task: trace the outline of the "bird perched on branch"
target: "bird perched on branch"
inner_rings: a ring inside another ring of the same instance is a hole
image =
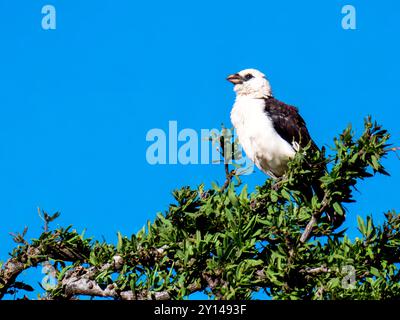
[[[318,150],[318,148],[310,136],[309,132],[303,119],[300,115],[297,108],[286,104],[278,100],[273,97],[270,84],[263,73],[254,69],[247,69],[235,74],[228,76],[227,80],[234,84],[234,90],[236,93],[236,99],[231,112],[231,121],[235,128],[239,141],[248,157],[255,163],[258,168],[270,176],[275,179],[282,177],[287,169],[287,164],[290,158],[292,158],[299,149],[305,147],[311,142],[310,150]]]
[[[234,84],[234,90],[236,94],[236,99],[231,112],[231,121],[235,128],[239,141],[248,157],[254,162],[259,169],[274,179],[279,179],[283,177],[288,168],[288,161],[300,150],[308,146],[309,152],[318,152],[319,149],[311,137],[304,120],[296,107],[284,103],[274,98],[272,92],[270,84],[263,73],[255,69],[247,69],[228,76],[227,80]],[[320,181],[313,181],[310,183],[302,182],[301,190],[305,198],[310,201],[314,192],[321,202],[324,195]],[[340,224],[344,217],[336,215],[334,210],[328,209],[328,219]],[[326,163],[321,163],[314,168],[321,177],[326,171]]]

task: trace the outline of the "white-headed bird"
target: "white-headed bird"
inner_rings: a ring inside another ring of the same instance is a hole
[[[310,143],[311,150],[318,150],[318,148],[311,138],[305,122],[299,113],[297,108],[286,104],[278,100],[273,97],[270,84],[263,73],[254,69],[247,69],[231,75],[226,79],[234,84],[234,90],[236,93],[236,99],[231,112],[231,121],[235,128],[239,141],[248,157],[255,163],[258,168],[273,178],[277,178],[282,177],[287,169],[288,160],[293,157],[300,147],[304,148]]]

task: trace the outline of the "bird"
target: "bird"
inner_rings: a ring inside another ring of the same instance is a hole
[[[260,170],[275,180],[283,180],[288,169],[288,162],[300,151],[307,147],[308,152],[317,152],[321,151],[311,136],[304,120],[300,114],[298,108],[276,99],[273,95],[270,83],[264,74],[256,69],[246,69],[228,76],[227,80],[234,84],[234,90],[237,95],[230,114],[231,121],[235,129],[239,142],[246,154]],[[306,201],[310,202],[314,194],[323,202],[324,191],[319,180],[327,171],[326,162],[322,161],[311,168],[317,172],[318,179],[311,181],[301,180],[299,187]],[[326,208],[327,219],[337,226],[343,223],[345,215],[336,213],[333,208]],[[342,213],[346,210],[340,204]]]
[[[310,143],[310,150],[313,151],[319,150],[316,144],[311,137],[304,120],[295,106],[289,105],[277,99],[273,96],[270,83],[264,74],[258,70],[254,69],[246,69],[228,76],[227,80],[234,84],[234,90],[236,93],[236,99],[230,114],[231,121],[235,129],[239,141],[248,158],[253,161],[259,169],[274,179],[278,179],[284,175],[288,167],[288,162],[300,149],[305,147]]]

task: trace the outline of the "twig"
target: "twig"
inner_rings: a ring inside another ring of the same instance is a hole
[[[225,164],[226,179],[225,182],[220,191],[222,192],[226,191],[225,190],[229,185],[232,180],[232,179],[236,174],[236,170],[232,170],[229,172],[228,164]]]
[[[226,147],[225,143],[226,141],[226,137],[223,135],[221,135],[219,141],[221,149],[221,154],[224,160],[224,165],[225,175],[226,179],[224,184],[221,189],[221,192],[224,192],[225,190],[229,185],[232,179],[235,175],[236,174],[236,170],[234,170],[230,171],[229,166],[229,161],[227,160],[231,159],[231,155],[229,153],[229,158],[226,157]]]
[[[229,164],[227,163],[224,164],[225,174],[226,178],[228,179],[228,178],[230,174],[229,168]]]
[[[26,225],[22,233],[14,233],[10,232],[9,234],[13,237],[13,240],[14,242],[26,245],[28,245],[28,243],[25,239],[25,236],[28,230],[28,228]]]
[[[316,215],[312,215],[312,217],[308,223],[302,235],[301,234],[300,242],[305,243],[309,238],[312,230],[314,226],[317,222],[317,218]]]
[[[322,204],[321,208],[314,213],[313,214],[304,231],[300,238],[300,242],[303,243],[305,243],[309,238],[311,234],[313,228],[317,223],[318,218],[320,217],[325,210],[328,204],[328,195],[325,193],[324,197],[321,203],[323,203]]]
[[[332,271],[328,268],[324,266],[320,266],[320,267],[304,269],[300,270],[301,273],[305,273],[314,275],[317,274],[324,273],[328,273]]]
[[[37,208],[39,217],[44,221],[44,226],[43,228],[44,232],[48,232],[49,230],[49,223],[51,222],[60,216],[60,212],[56,212],[52,215],[50,215],[46,212],[42,210],[39,207]],[[42,214],[43,212],[43,216]]]
[[[400,147],[393,147],[383,150],[386,152],[394,152],[397,158],[400,160],[400,157],[397,152],[398,151],[400,150]]]

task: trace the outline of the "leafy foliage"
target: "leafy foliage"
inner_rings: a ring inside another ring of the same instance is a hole
[[[42,213],[46,219],[46,229],[39,238],[26,242],[23,235],[14,236],[18,245],[7,262],[0,268],[0,296],[21,289],[30,290],[31,286],[15,281],[20,271],[48,260],[52,261],[57,274],[58,286],[48,289],[45,298],[58,299],[69,299],[85,294],[123,299],[182,299],[199,290],[216,299],[251,299],[254,292],[263,290],[274,299],[388,299],[400,297],[399,277],[400,247],[400,216],[394,212],[386,212],[383,226],[376,226],[370,215],[364,220],[358,216],[359,238],[351,241],[332,215],[346,216],[342,204],[354,201],[352,194],[358,180],[373,177],[375,173],[387,174],[381,161],[390,150],[387,144],[390,135],[367,117],[363,134],[356,140],[350,126],[334,140],[333,155],[326,157],[325,150],[312,154],[305,149],[298,153],[290,163],[286,176],[278,182],[268,180],[254,192],[249,194],[246,186],[236,186],[232,182],[221,188],[216,185],[210,190],[201,185],[196,188],[184,187],[172,193],[176,202],[135,234],[126,237],[118,232],[116,245],[89,239],[70,228],[47,231],[47,225],[55,216]],[[304,197],[304,185],[319,181],[324,196]],[[87,288],[78,287],[80,277],[87,279]],[[321,175],[321,163],[328,168]],[[303,237],[309,225],[311,233]],[[317,221],[310,225],[313,218]]]

